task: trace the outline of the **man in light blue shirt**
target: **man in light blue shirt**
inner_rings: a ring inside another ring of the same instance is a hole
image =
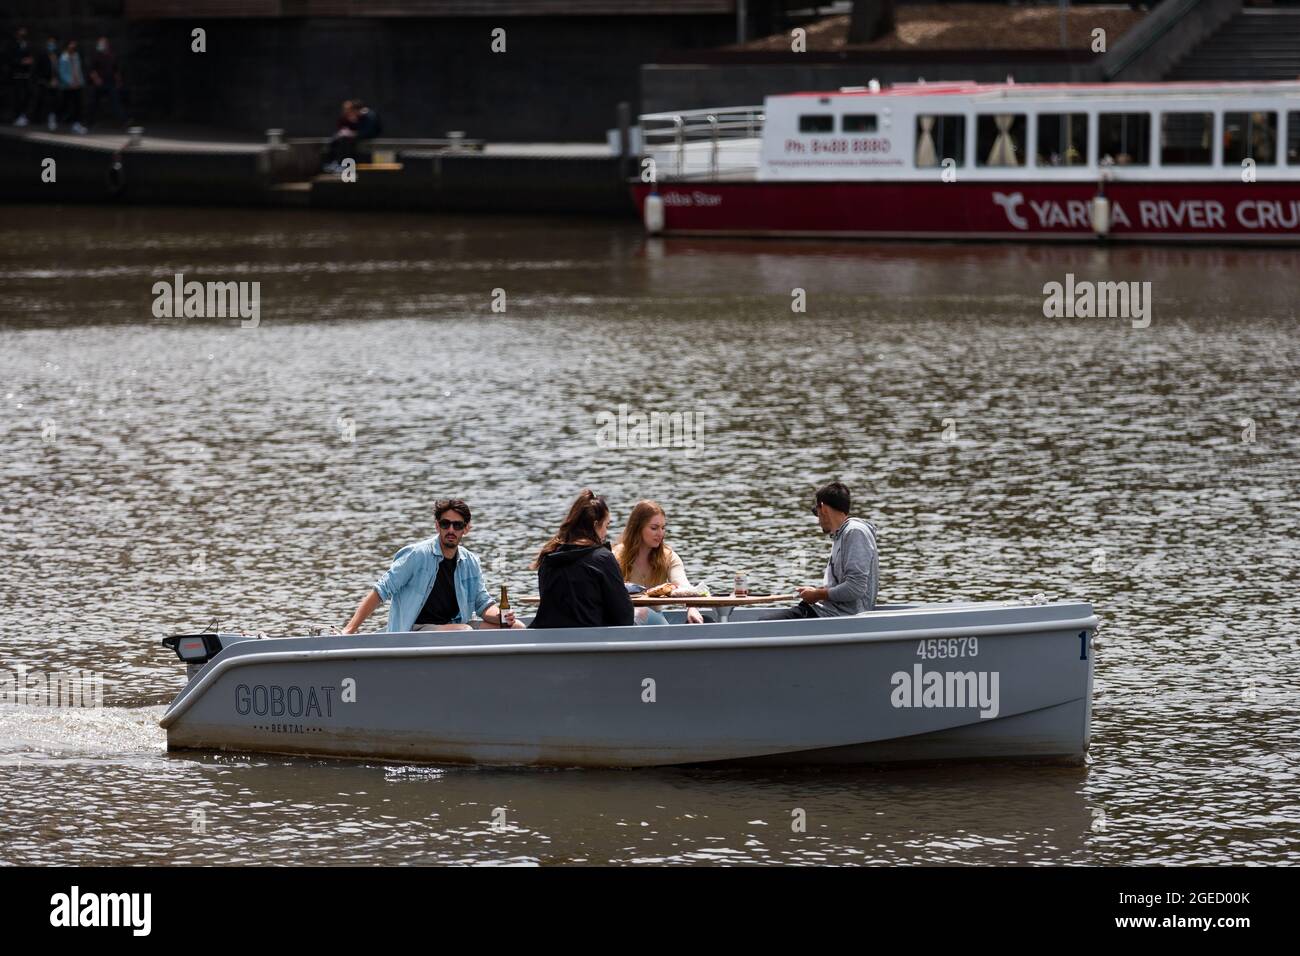
[[[438,536],[401,548],[391,565],[362,600],[342,633],[353,634],[381,603],[391,602],[387,631],[404,632],[423,630],[465,630],[476,613],[483,619],[482,627],[501,627],[500,611],[484,586],[480,562],[474,553],[460,546],[460,541],[469,534],[471,515],[468,505],[461,499],[441,499],[435,503],[435,516],[439,530]],[[508,626],[523,628],[511,613]]]

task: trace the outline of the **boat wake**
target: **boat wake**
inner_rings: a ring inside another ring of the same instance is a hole
[[[158,720],[164,710],[163,706],[80,708],[43,707],[18,704],[0,704],[0,766],[55,762],[71,759],[149,755],[163,756],[166,748],[165,733],[158,727]]]

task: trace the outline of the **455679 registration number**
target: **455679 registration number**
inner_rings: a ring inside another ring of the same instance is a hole
[[[978,637],[961,637],[960,638],[932,639],[920,641],[917,646],[917,656],[923,659],[941,659],[950,658],[973,657],[978,655]]]

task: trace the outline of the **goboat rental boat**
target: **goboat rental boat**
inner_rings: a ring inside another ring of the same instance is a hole
[[[851,617],[760,622],[758,608],[738,608],[725,623],[557,629],[460,631],[262,638],[230,633],[175,635],[164,640],[188,666],[189,681],[161,718],[170,750],[201,749],[437,763],[612,767],[634,767],[730,761],[813,765],[1014,758],[1081,763],[1089,742],[1093,665],[1090,643],[1099,621],[1089,603],[1012,601],[885,606]]]

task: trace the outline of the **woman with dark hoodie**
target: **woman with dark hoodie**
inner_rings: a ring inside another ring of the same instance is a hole
[[[541,548],[531,567],[538,570],[540,603],[531,628],[550,628],[605,626],[630,626],[634,624],[633,608],[625,586],[621,569],[606,542],[611,515],[604,499],[585,488],[574,502],[556,534]]]

